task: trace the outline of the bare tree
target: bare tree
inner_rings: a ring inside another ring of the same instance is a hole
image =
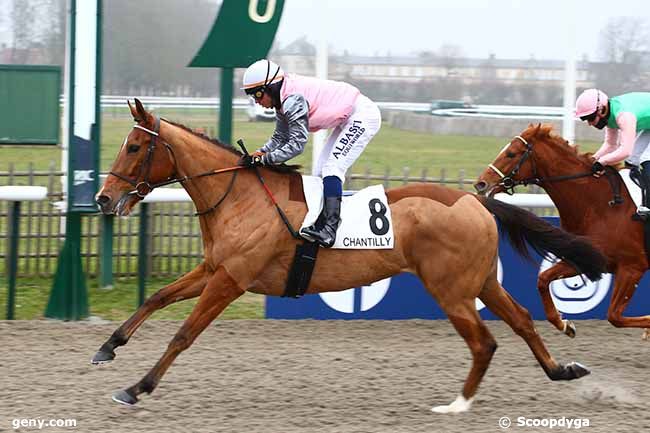
[[[63,65],[65,61],[65,41],[67,13],[66,0],[41,0],[40,10],[42,11],[42,24],[43,32],[41,36],[43,48],[45,52],[45,59],[46,63],[51,64]]]
[[[628,52],[644,51],[649,48],[648,38],[650,35],[648,28],[650,24],[648,20],[640,17],[614,17],[609,19],[607,24],[601,31],[599,35],[599,52],[603,61],[610,63],[623,63]]]
[[[10,61],[13,63],[25,63],[28,59],[28,51],[35,33],[35,6],[33,2],[25,1],[14,1],[11,16],[13,35],[11,48],[12,52]]]
[[[601,30],[599,40],[599,51],[602,62],[593,64],[593,70],[597,87],[605,89],[612,95],[634,90],[639,84],[642,71],[641,63],[642,53],[650,48],[648,40],[650,33],[648,29],[650,25],[647,19],[636,17],[614,17],[609,19],[607,25]]]

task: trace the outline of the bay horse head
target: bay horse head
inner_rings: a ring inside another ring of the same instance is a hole
[[[128,215],[137,202],[141,200],[154,188],[162,185],[175,178],[175,160],[172,148],[158,137],[160,119],[147,112],[141,102],[136,97],[135,107],[127,100],[133,118],[136,123],[125,139],[111,168],[110,173],[103,186],[96,196],[96,201],[104,214]]]
[[[539,184],[548,178],[543,177],[543,163],[556,159],[549,152],[549,146],[559,139],[564,145],[568,145],[567,141],[551,134],[552,126],[539,124],[535,126],[531,125],[519,135],[515,136],[500,152],[495,159],[481,174],[474,186],[478,194],[492,196],[497,193],[502,192],[513,194],[516,186],[520,185]]]

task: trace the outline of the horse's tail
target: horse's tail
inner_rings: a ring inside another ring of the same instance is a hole
[[[574,266],[580,273],[584,274],[592,281],[597,281],[606,270],[606,257],[595,248],[587,238],[571,234],[560,228],[556,227],[530,212],[516,206],[491,198],[483,196],[475,196],[497,218],[515,250],[525,258],[531,259],[530,252],[526,244],[530,245],[540,256],[546,256],[550,253]]]

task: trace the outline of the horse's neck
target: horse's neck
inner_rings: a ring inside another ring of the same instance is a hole
[[[579,226],[586,212],[593,209],[602,203],[606,206],[609,199],[607,195],[612,193],[608,182],[604,180],[597,180],[590,176],[575,179],[542,182],[542,187],[550,197],[557,208],[564,225]],[[552,158],[545,158],[543,162],[539,161],[538,168],[538,175],[543,178],[576,175],[588,172],[592,169],[576,155],[563,150],[556,150]]]
[[[161,123],[161,137],[171,145],[175,162],[178,177],[191,177],[212,171],[234,166],[237,162],[237,156],[226,149],[195,136],[190,132],[169,124]],[[225,173],[195,178],[183,183],[183,186],[190,196],[198,209],[201,210],[214,205],[219,195],[225,191],[233,173]]]

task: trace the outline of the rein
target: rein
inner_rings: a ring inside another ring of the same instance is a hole
[[[540,185],[545,182],[549,183],[577,179],[592,176],[593,172],[588,172],[568,175],[564,175],[544,177],[537,176],[537,173],[535,161],[532,157],[533,153],[533,145],[526,140],[521,136],[517,135],[515,138],[523,142],[526,147],[526,149],[513,169],[506,175],[493,164],[487,166],[500,176],[500,182],[496,184],[504,188],[504,192],[510,195],[514,195],[514,188],[520,185],[527,186],[531,184]],[[605,173],[613,193],[613,199],[607,203],[611,206],[621,204],[623,200],[620,194],[620,180],[616,182],[616,174],[613,168],[607,166]],[[514,179],[523,164],[530,157],[532,168],[533,176],[531,177],[518,180]]]
[[[135,187],[133,190],[126,194],[131,195],[136,194],[139,198],[143,198],[156,188],[176,183],[183,183],[190,180],[229,172],[233,172],[230,182],[224,193],[214,205],[204,210],[195,212],[195,216],[203,216],[217,209],[227,197],[232,190],[237,176],[238,171],[247,167],[238,165],[221,169],[217,169],[195,175],[180,177],[182,178],[174,177],[158,183],[153,184],[149,181],[149,177],[156,141],[160,139],[174,160],[174,165],[176,165],[176,158],[171,145],[160,138],[159,134],[160,122],[160,118],[154,116],[154,131],[137,124],[133,126],[134,129],[139,129],[148,133],[151,137],[147,150],[147,155],[135,179],[130,178],[121,174],[112,171],[108,172]],[[294,229],[284,212],[277,202],[271,191],[265,183],[257,166],[253,166],[256,174],[261,184],[275,206],[280,216],[292,237],[296,239],[302,239],[298,232]],[[246,154],[249,154],[240,139],[238,142]],[[143,180],[139,182],[138,181],[144,172]]]
[[[257,165],[253,165],[254,170],[262,186],[265,190],[270,198],[272,202],[275,206],[278,213],[283,221],[289,232],[293,238],[298,240],[303,239],[297,231],[293,227],[286,215],[275,199],[275,198],[271,191],[265,183]],[[243,140],[239,139],[237,142],[242,149],[243,153],[250,156],[248,151],[245,146]]]

